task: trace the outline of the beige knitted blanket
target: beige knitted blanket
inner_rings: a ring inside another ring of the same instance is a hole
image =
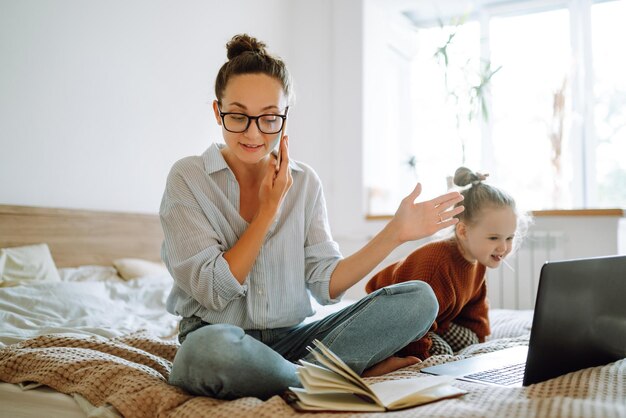
[[[0,349],[0,380],[13,383],[34,382],[44,384],[64,393],[81,395],[95,406],[110,404],[125,417],[223,417],[227,418],[248,417],[361,417],[374,415],[361,413],[307,414],[295,412],[281,397],[276,396],[264,402],[255,398],[243,398],[232,402],[188,395],[181,390],[166,383],[177,346],[175,342],[166,342],[142,333],[137,333],[114,339],[52,335],[42,336]],[[626,359],[608,365],[583,370],[525,388],[499,388],[458,381],[454,383],[470,392],[460,398],[441,401],[411,409],[386,414],[390,417],[581,417],[626,418]],[[388,375],[382,379],[395,379],[419,375],[419,368],[457,358],[449,356],[436,356],[423,363]],[[524,338],[492,340],[463,353],[469,355],[524,343]]]

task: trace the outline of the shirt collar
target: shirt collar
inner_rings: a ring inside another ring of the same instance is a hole
[[[206,173],[211,174],[217,172],[224,169],[230,169],[226,162],[221,153],[221,149],[225,147],[225,144],[221,143],[213,143],[202,155],[205,167]],[[303,170],[295,161],[291,160],[289,162],[289,168],[294,171],[302,172]],[[275,156],[277,152],[273,152]]]

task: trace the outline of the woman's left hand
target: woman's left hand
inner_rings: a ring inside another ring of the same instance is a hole
[[[454,217],[463,211],[464,206],[452,207],[463,200],[463,196],[458,192],[450,192],[425,202],[416,202],[416,200],[421,193],[422,189],[421,184],[418,183],[412,193],[403,199],[399,207],[394,216],[387,226],[392,230],[398,241],[402,243],[427,237],[442,229],[456,224],[459,220]]]

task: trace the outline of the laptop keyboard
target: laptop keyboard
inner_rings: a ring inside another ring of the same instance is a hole
[[[521,383],[524,375],[525,363],[520,363],[500,368],[492,369],[481,372],[466,375],[463,377],[484,382],[502,385],[511,385]]]

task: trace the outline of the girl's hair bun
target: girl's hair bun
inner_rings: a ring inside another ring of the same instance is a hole
[[[465,167],[460,167],[455,171],[454,180],[454,184],[461,187],[471,184],[475,185],[483,181],[487,178],[488,174],[484,174],[477,172],[472,172],[469,168]]]
[[[262,55],[266,55],[266,44],[246,34],[239,34],[241,35],[236,35],[228,42],[226,46],[227,50],[227,58],[230,60],[244,53],[249,52],[257,53]]]

